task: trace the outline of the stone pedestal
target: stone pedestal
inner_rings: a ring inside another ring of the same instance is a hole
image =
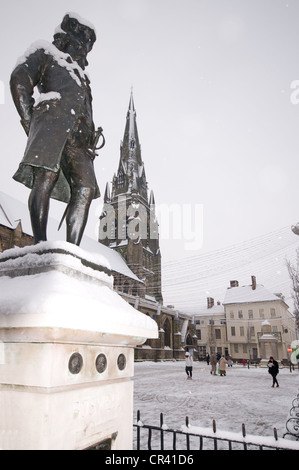
[[[156,323],[147,316],[135,310],[112,290],[112,279],[108,262],[65,242],[45,243],[22,249],[9,250],[0,255],[0,450],[68,450],[94,448],[106,448],[127,450],[132,448],[134,347],[158,336]]]
[[[272,333],[271,324],[267,320],[262,323],[261,327],[262,335],[259,339],[260,354],[262,358],[261,364],[268,363],[270,355],[277,359],[278,357],[278,341],[276,337]]]

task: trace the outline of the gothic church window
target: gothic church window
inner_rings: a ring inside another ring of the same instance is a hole
[[[118,175],[117,187],[120,188],[122,188],[124,185],[124,174],[121,170]]]
[[[137,286],[134,286],[132,289],[132,294],[133,296],[137,296]]]

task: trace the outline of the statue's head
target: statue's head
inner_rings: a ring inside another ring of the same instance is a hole
[[[80,66],[84,69],[88,63],[86,58],[88,53],[90,52],[96,39],[95,29],[91,24],[77,15],[72,13],[67,13],[64,17],[60,26],[56,30],[54,36],[54,44],[59,49],[70,54],[72,58],[78,62]]]

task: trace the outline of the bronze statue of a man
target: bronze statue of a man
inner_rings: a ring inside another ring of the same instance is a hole
[[[75,14],[67,13],[55,33],[53,42],[38,41],[29,48],[12,73],[10,83],[12,96],[28,139],[24,156],[13,178],[31,188],[29,199],[29,208],[34,238],[36,243],[47,239],[47,226],[50,198],[61,200],[68,204],[65,214],[67,229],[67,242],[79,245],[86,225],[90,204],[93,199],[100,196],[93,165],[96,145],[95,130],[92,113],[92,97],[88,78],[84,71],[88,63],[86,57],[91,50],[96,39],[95,31],[92,25]],[[34,100],[33,95],[36,86],[40,94],[38,99]]]

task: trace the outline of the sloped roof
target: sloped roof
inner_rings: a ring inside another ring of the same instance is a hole
[[[217,315],[225,314],[225,310],[223,305],[221,303],[220,305],[216,304],[213,307],[209,308],[207,306],[203,306],[199,308],[199,309],[194,316],[203,316],[210,315],[208,316]]]
[[[10,219],[3,207],[1,203],[0,206],[0,225],[7,226],[10,228],[14,228],[15,226]]]
[[[282,299],[278,296],[272,293],[268,290],[261,284],[257,284],[256,289],[252,289],[252,285],[237,287],[231,287],[227,289],[224,302],[222,303],[225,305],[229,304],[244,303],[260,302],[271,301],[281,301]]]
[[[22,228],[23,232],[32,236],[32,230],[28,208],[26,204],[0,191],[0,224],[1,224],[10,228],[15,228],[21,219]],[[120,254],[95,240],[85,235],[84,234],[80,247],[85,250],[91,253],[99,254],[105,257],[109,264],[112,270],[135,280],[141,282],[135,274],[130,270],[125,261]],[[61,241],[64,236],[63,232],[57,230],[58,222],[54,219],[49,218],[48,229],[48,239],[51,241]]]

